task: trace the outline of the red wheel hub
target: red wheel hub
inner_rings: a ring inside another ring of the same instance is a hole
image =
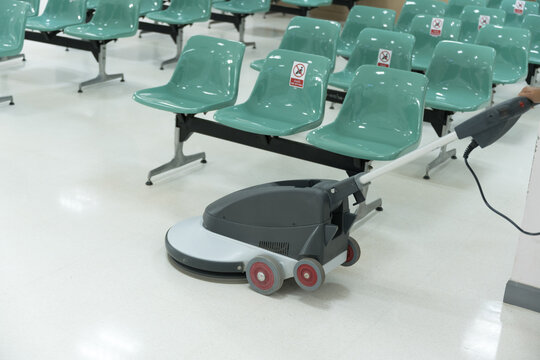
[[[304,286],[309,287],[315,286],[318,280],[318,275],[316,270],[311,266],[307,264],[303,264],[298,267],[297,272],[297,277],[298,279]]]
[[[270,267],[266,264],[262,262],[256,262],[251,266],[250,270],[249,275],[254,285],[258,288],[262,290],[267,290],[271,288],[274,284],[274,275]]]
[[[347,252],[346,261],[347,263],[353,260],[354,258],[354,251],[352,246],[350,245],[349,244],[347,248]]]

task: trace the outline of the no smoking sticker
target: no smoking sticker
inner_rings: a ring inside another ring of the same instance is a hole
[[[389,67],[391,62],[392,52],[391,50],[381,49],[380,48],[378,56],[378,60],[377,65],[383,67]]]
[[[295,61],[291,70],[290,80],[289,85],[293,87],[303,88],[304,86],[304,82],[308,66],[308,63],[299,62]]]
[[[479,19],[478,28],[479,29],[483,28],[485,26],[490,23],[490,16],[486,15],[480,15]]]
[[[525,5],[525,1],[523,1],[517,0],[514,5],[514,12],[515,14],[522,15],[524,10]]]
[[[431,23],[430,34],[432,36],[433,36],[437,37],[441,35],[444,22],[444,19],[440,18],[433,18]]]

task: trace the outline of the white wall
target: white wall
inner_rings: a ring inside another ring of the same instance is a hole
[[[540,236],[533,237],[521,234],[518,245],[513,272],[511,280],[524,284],[540,288]],[[524,219],[522,228],[528,231],[535,232],[540,232],[540,128],[537,142],[534,160],[533,161],[532,170],[527,197]]]

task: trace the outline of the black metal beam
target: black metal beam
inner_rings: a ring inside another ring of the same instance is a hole
[[[85,40],[62,36],[58,36],[58,32],[45,32],[25,31],[25,39],[35,41],[56,45],[64,47],[77,49],[92,52],[97,62],[100,49],[100,43],[106,43],[111,40],[103,41]]]
[[[345,6],[350,10],[354,5],[355,7],[355,0],[333,0],[332,4],[333,3],[335,5],[341,5]]]
[[[423,117],[424,122],[429,122],[432,126],[436,132],[439,137],[447,134],[442,134],[444,124],[447,125],[448,117],[454,113],[454,112],[442,110],[434,109],[425,109],[424,112],[424,119]]]
[[[338,103],[342,104],[344,101],[346,94],[346,92],[344,91],[331,89],[327,89],[327,95],[326,100],[334,103]]]
[[[229,141],[263,150],[288,156],[344,170],[349,174],[356,174],[364,171],[367,160],[342,155],[318,148],[308,144],[294,141],[274,136],[263,135],[247,132],[226,126],[216,122],[195,117],[191,115],[187,115],[177,114],[176,121],[176,125],[180,130],[180,142],[186,141],[193,133],[197,133]]]
[[[236,14],[230,15],[212,12],[210,17],[212,21],[219,22],[223,22],[232,23],[239,32],[239,28],[242,18],[246,17],[251,14]]]
[[[272,4],[268,13],[283,13],[290,14],[298,16],[307,16],[309,10],[313,9],[312,8],[300,7],[291,7],[273,4]]]

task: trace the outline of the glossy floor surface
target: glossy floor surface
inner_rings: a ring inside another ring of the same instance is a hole
[[[280,292],[268,298],[251,291],[246,284],[217,284],[185,276],[168,262],[163,238],[167,229],[180,220],[201,214],[206,204],[237,189],[274,180],[305,178],[344,178],[344,172],[195,134],[185,146],[186,153],[206,151],[208,164],[195,164],[156,178],[153,188],[145,185],[147,171],[169,160],[173,150],[174,115],[134,103],[130,96],[137,90],[166,83],[173,69],[158,70],[161,61],[174,55],[175,46],[169,37],[148,33],[141,38],[122,39],[108,46],[108,72],[125,72],[126,83],[115,81],[87,88],[78,95],[78,83],[95,76],[98,68],[90,53],[27,41],[25,48],[27,63],[16,60],[0,64],[0,95],[14,94],[16,105],[0,104],[0,223],[0,360],[149,359],[501,359],[540,360],[540,314],[501,303],[505,285],[511,274],[518,233],[486,209],[462,160],[451,161],[433,172],[431,181],[422,180],[425,166],[436,154],[425,157],[372,183],[370,198],[383,197],[385,211],[368,218],[352,233],[364,251],[358,265],[329,272],[322,288],[314,293],[303,292],[293,281],[286,281]],[[470,157],[494,205],[521,221],[540,114],[538,109],[527,114],[504,138],[490,148],[475,151]],[[276,48],[290,18],[275,13],[263,20],[261,14],[247,19],[246,40],[257,40],[257,49],[246,48],[238,103],[246,100],[258,74],[248,64]],[[185,29],[185,39],[196,33],[238,39],[231,24],[199,24]],[[496,102],[515,95],[524,83],[497,88]],[[424,123],[423,144],[436,139],[433,129]],[[327,104],[325,123],[334,119],[340,107],[330,111]],[[336,71],[343,69],[346,63],[339,58]],[[460,155],[468,144],[456,144]],[[470,115],[456,115],[456,124]]]

